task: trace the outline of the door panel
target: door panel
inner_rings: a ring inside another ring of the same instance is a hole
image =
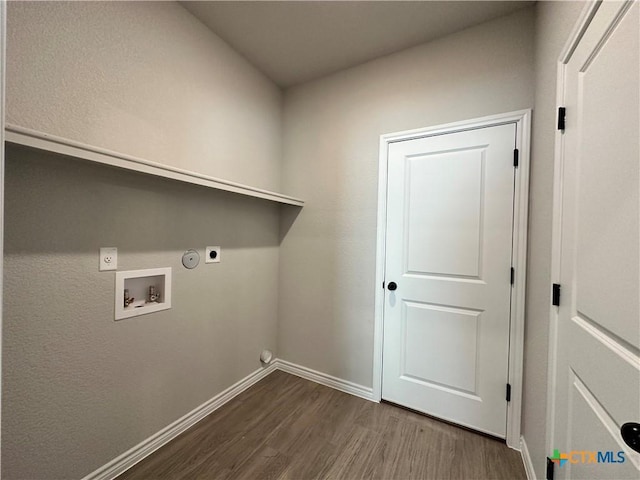
[[[428,155],[407,158],[407,192],[408,198],[405,203],[408,229],[405,233],[407,258],[406,272],[427,275],[464,276],[478,278],[480,274],[480,229],[482,224],[484,148],[450,152],[435,152]],[[429,207],[440,203],[449,206],[446,210]]]
[[[639,319],[638,302],[628,301],[638,297],[638,188],[638,76],[638,29],[637,12],[626,13],[624,20],[619,22],[602,47],[588,48],[580,52],[576,61],[580,116],[589,120],[582,123],[581,141],[580,184],[578,189],[577,274],[577,303],[583,316],[597,320],[601,326],[622,337],[638,338],[638,325],[627,320],[631,318]],[[616,280],[603,282],[603,278]]]
[[[403,367],[401,371],[402,377],[433,384],[475,395],[477,380],[477,347],[480,312],[405,301],[402,316],[403,338]],[[437,331],[437,336],[432,334]]]
[[[600,6],[566,66],[565,87],[567,118],[563,150],[563,186],[560,263],[561,303],[558,309],[558,335],[553,448],[563,452],[590,451],[613,452],[615,463],[607,461],[591,462],[585,459],[556,466],[557,478],[640,478],[640,456],[623,443],[619,427],[626,422],[640,422],[640,268],[639,149],[640,111],[639,76],[640,52],[638,39],[639,11],[637,3],[604,2]]]
[[[398,283],[397,291],[386,291],[384,316],[383,377],[382,395],[384,399],[504,438],[506,433],[506,389],[508,366],[514,173],[513,156],[516,134],[515,123],[501,125],[392,143],[389,148],[386,257],[386,281]]]
[[[601,479],[614,478],[619,480],[628,479],[638,479],[638,473],[632,462],[627,461],[623,464],[598,461],[598,451],[602,452],[600,458],[604,455],[617,462],[621,460],[617,453],[623,448],[616,422],[608,413],[577,375],[573,375],[571,379],[570,404],[571,412],[571,422],[569,426],[569,442],[572,446],[569,460],[562,469],[566,469],[566,478],[573,478],[577,479],[588,478]],[[594,445],[599,445],[596,451]],[[616,473],[611,473],[614,468]]]

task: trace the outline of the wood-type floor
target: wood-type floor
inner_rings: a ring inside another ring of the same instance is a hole
[[[331,389],[277,370],[120,476],[119,480],[158,479],[290,479],[295,480],[318,479],[399,479],[527,479],[520,456],[501,442],[389,404],[378,404]]]

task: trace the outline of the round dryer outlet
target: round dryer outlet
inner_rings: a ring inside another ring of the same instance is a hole
[[[185,268],[190,269],[194,269],[199,263],[200,257],[197,251],[190,249],[184,253],[182,258],[182,262]]]

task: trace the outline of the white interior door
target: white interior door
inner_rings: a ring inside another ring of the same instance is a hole
[[[504,439],[506,432],[506,389],[508,372],[514,181],[513,159],[516,142],[516,123],[500,125],[391,143],[388,154],[388,170],[383,361],[382,398]]]
[[[558,451],[551,466],[555,472],[555,478],[640,479],[640,455],[632,451],[623,441],[619,428],[626,422],[640,422],[640,396],[639,199],[640,64],[639,33],[640,21],[638,3],[602,2],[566,66],[564,91],[567,115],[563,152],[560,269],[560,304],[558,308],[558,322],[554,433],[551,448]]]

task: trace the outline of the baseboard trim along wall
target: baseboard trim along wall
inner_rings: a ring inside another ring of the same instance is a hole
[[[372,388],[366,387],[289,362],[282,360],[276,359],[267,367],[258,369],[246,377],[204,403],[174,422],[111,461],[83,478],[82,480],[112,480],[126,471],[194,425],[205,417],[225,404],[256,383],[275,371],[280,370],[328,387],[369,400],[374,401]]]
[[[279,359],[275,361],[277,369],[300,377],[322,385],[330,387],[340,391],[372,401],[375,401],[373,397],[373,389],[320,372],[283,360]]]
[[[111,461],[83,478],[83,480],[112,480],[185,431],[207,416],[271,373],[276,370],[276,365],[272,364],[265,368],[260,368],[238,382],[204,403],[166,427]]]
[[[521,436],[520,443],[520,449],[525,469],[526,475],[528,480],[536,480],[535,472],[533,467],[532,460],[529,453],[525,440],[523,436]]]

